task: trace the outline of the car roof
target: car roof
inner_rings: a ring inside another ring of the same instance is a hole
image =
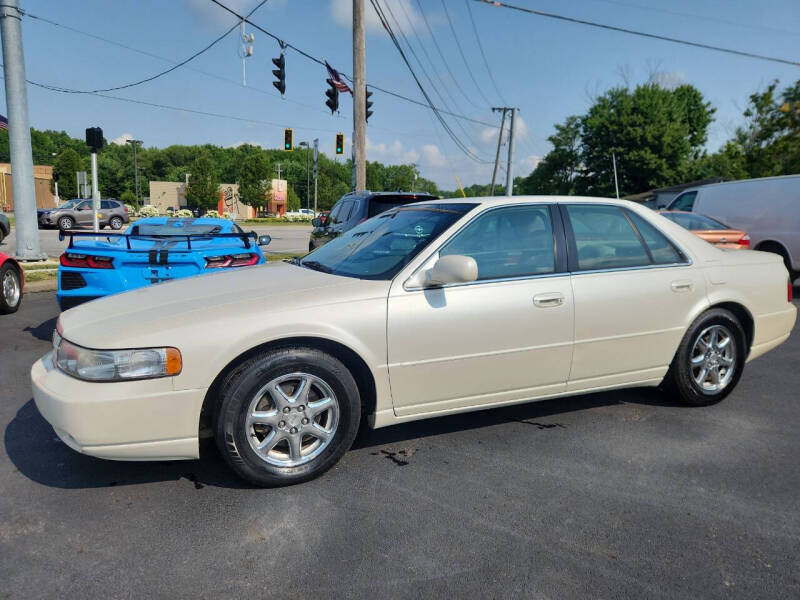
[[[642,205],[634,201],[610,198],[579,196],[533,195],[524,195],[523,196],[463,197],[428,200],[424,200],[420,203],[452,204],[475,203],[487,206],[500,206],[518,204],[541,203],[599,203],[630,207],[637,207]]]
[[[385,196],[402,196],[419,197],[425,199],[435,199],[437,197],[427,192],[415,192],[398,190],[394,191],[377,191],[363,190],[365,191],[351,192],[341,197],[341,199],[354,198],[358,199]]]

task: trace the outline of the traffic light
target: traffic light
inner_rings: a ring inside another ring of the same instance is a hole
[[[341,133],[336,134],[335,149],[335,155],[343,155],[344,151],[344,135],[345,134]]]
[[[103,133],[101,127],[93,127],[91,128],[86,128],[86,145],[92,148],[92,152],[96,152],[103,148]]]
[[[372,96],[373,92],[367,90],[365,96],[365,121],[367,121],[373,113],[370,109],[374,103],[370,101],[370,97]]]
[[[339,102],[338,98],[339,92],[331,78],[327,78],[326,81],[330,87],[325,93],[328,98],[325,103],[327,107],[331,110],[331,115],[338,110]]]
[[[285,78],[286,78],[285,71],[285,58],[283,53],[277,58],[273,58],[272,61],[277,68],[272,71],[277,80],[273,82],[273,86],[280,91],[281,95],[284,95],[286,87]]]
[[[289,128],[286,128],[284,134],[284,149],[287,151],[293,151],[293,130]]]

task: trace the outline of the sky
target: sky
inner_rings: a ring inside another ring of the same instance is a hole
[[[519,106],[513,175],[527,175],[551,147],[547,138],[567,116],[586,112],[594,98],[613,86],[639,84],[653,77],[668,87],[690,82],[718,109],[709,131],[708,151],[719,149],[740,122],[750,94],[778,79],[782,88],[800,78],[800,67],[723,54],[535,16],[466,0],[380,0],[397,34],[404,32],[421,63],[406,49],[410,61],[435,104],[482,123],[446,117],[453,132],[473,156],[488,162],[477,163],[453,142],[428,108],[376,91],[367,133],[367,159],[390,163],[416,164],[422,176],[433,180],[444,189],[490,181],[500,119],[490,106]],[[284,98],[272,87],[272,59],[280,54],[278,42],[248,25],[254,36],[252,56],[246,59],[247,86],[242,85],[241,37],[238,28],[189,64],[151,82],[99,96],[61,93],[28,86],[31,126],[64,131],[81,138],[86,127],[101,126],[108,140],[141,139],[146,147],[209,143],[227,147],[247,142],[267,148],[282,148],[284,126],[294,128],[296,142],[318,138],[321,150],[332,157],[336,132],[346,133],[346,156],[350,156],[352,98],[340,94],[340,112],[332,116],[325,106],[326,69],[288,48],[286,52],[286,93]],[[237,19],[209,0],[20,0],[27,14],[22,23],[27,79],[40,83],[83,90],[115,87],[149,77],[196,53],[235,24]],[[800,4],[795,0],[573,0],[512,0],[512,4],[661,35],[800,61]],[[352,73],[351,0],[270,0],[253,14],[250,20],[293,45],[348,74]],[[423,96],[367,0],[367,82],[423,102]],[[241,14],[251,11],[260,0],[220,0]],[[481,42],[475,36],[467,1]],[[0,109],[6,114],[4,93]]]

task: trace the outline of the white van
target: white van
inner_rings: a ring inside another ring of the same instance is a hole
[[[785,264],[795,278],[800,272],[800,175],[784,176],[726,182],[688,189],[675,198],[668,206],[666,210],[688,211],[702,214],[721,221],[731,227],[746,231],[751,239],[751,249],[773,252],[783,256]]]

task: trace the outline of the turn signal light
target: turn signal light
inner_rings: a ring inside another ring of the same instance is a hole
[[[106,256],[96,256],[66,252],[60,256],[60,264],[66,267],[104,269],[114,269],[113,258]]]
[[[260,257],[256,254],[252,253],[243,253],[232,255],[210,256],[205,258],[206,262],[206,268],[223,268],[249,266],[256,265]]]

